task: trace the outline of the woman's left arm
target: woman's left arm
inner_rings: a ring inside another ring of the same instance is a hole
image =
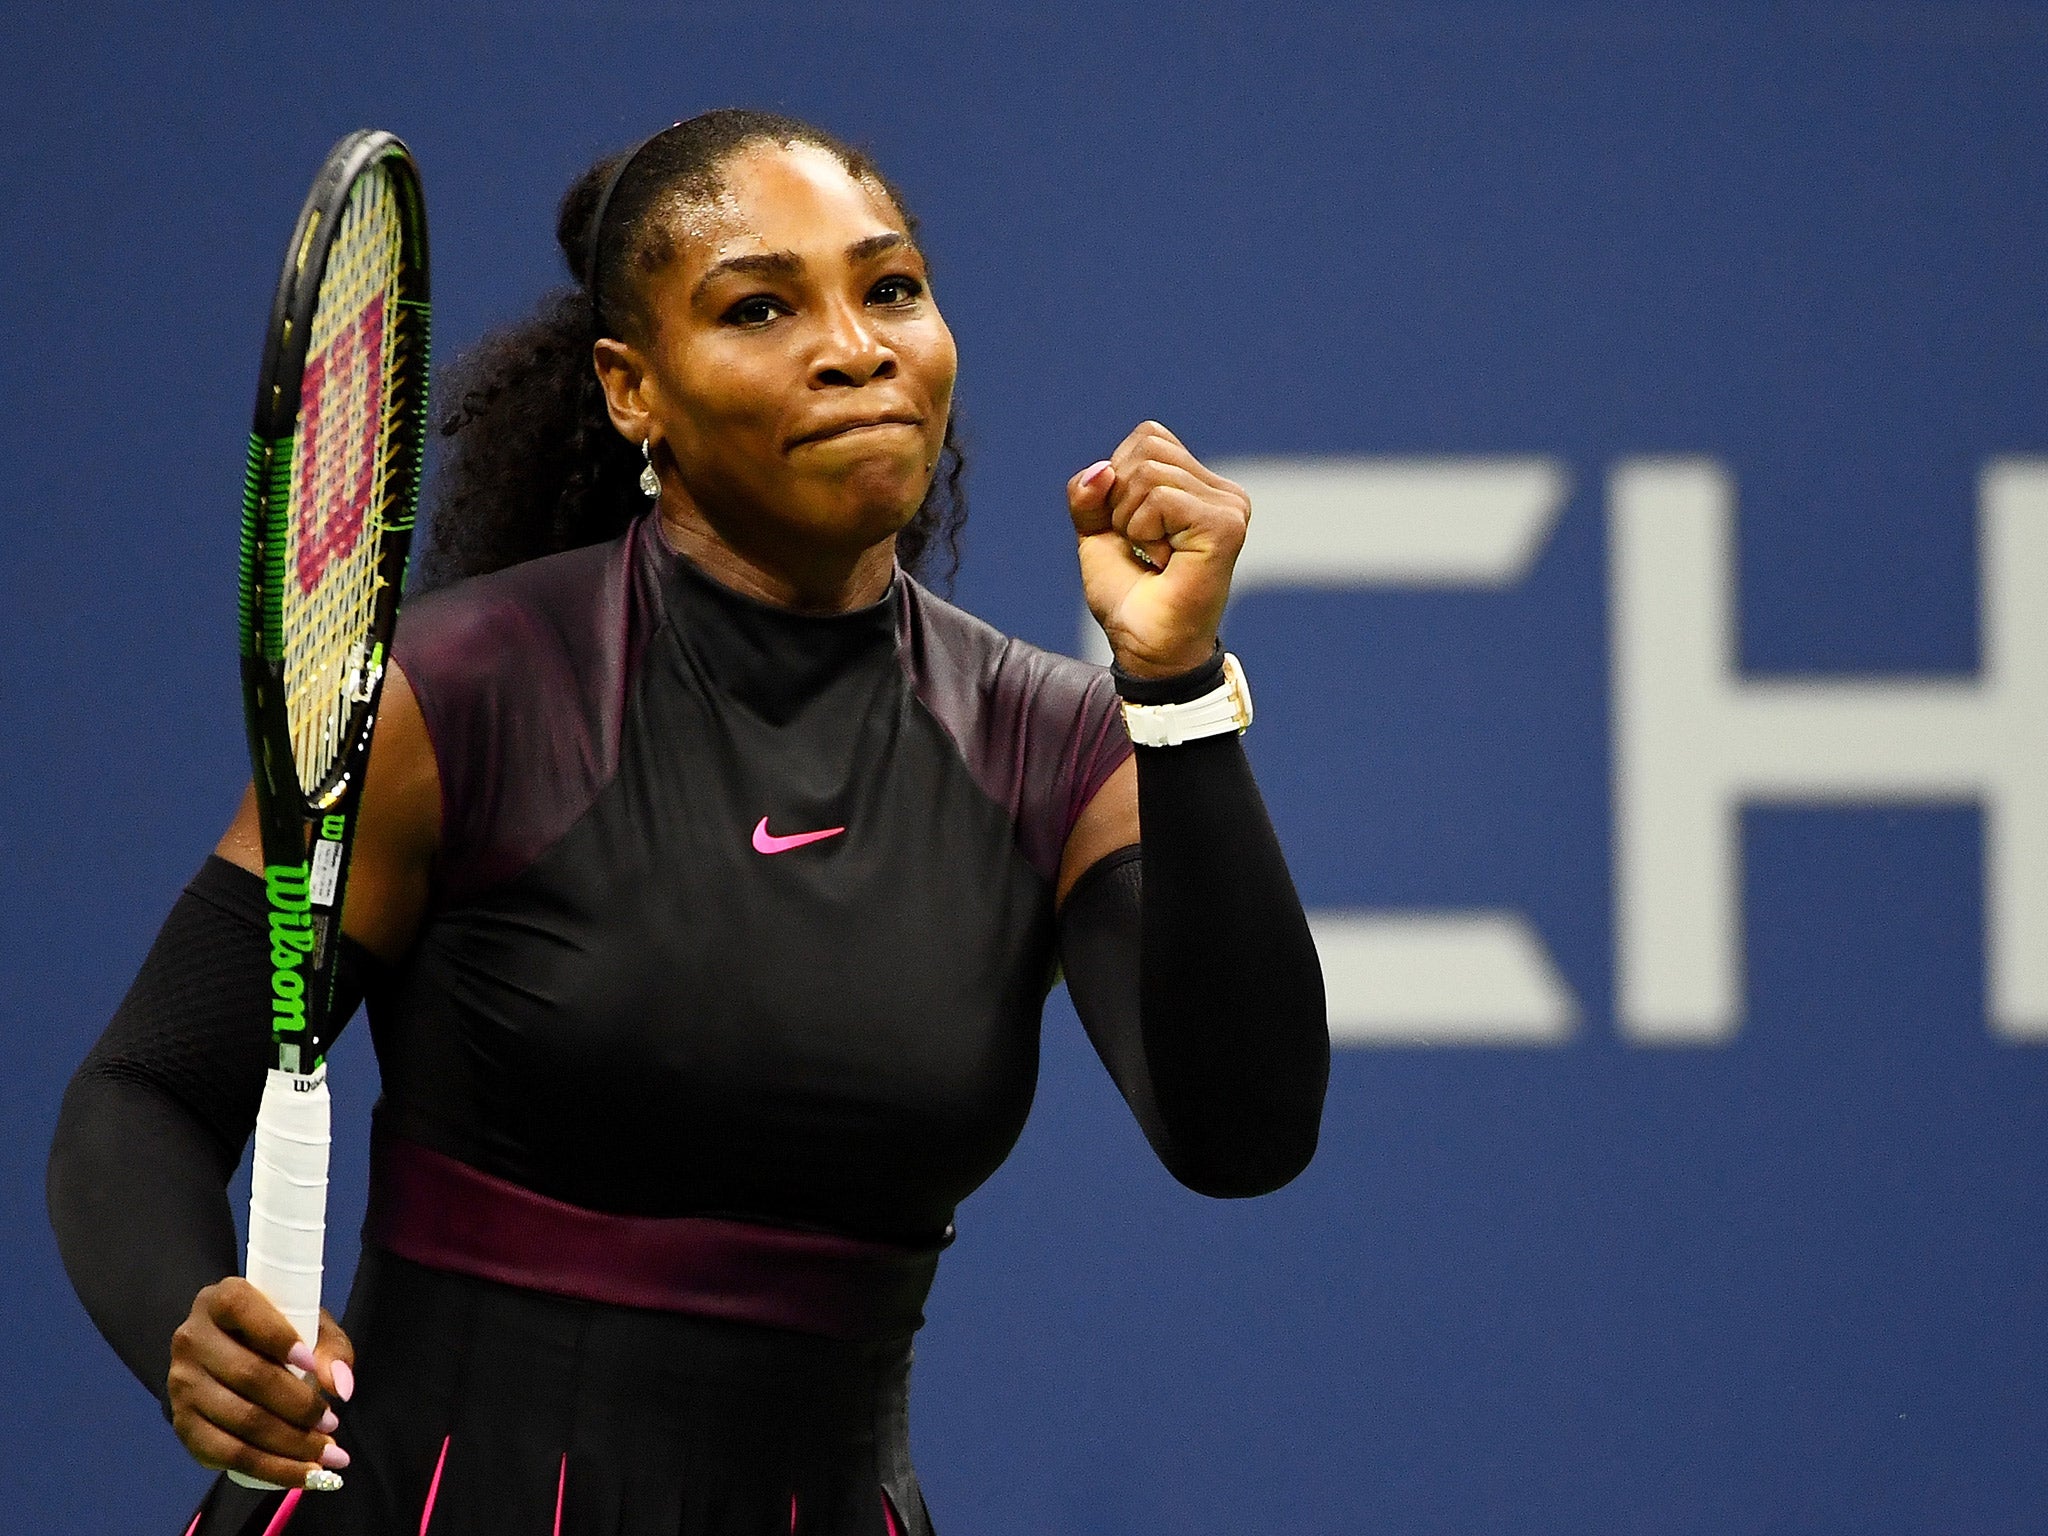
[[[1255,1195],[1281,1187],[1307,1166],[1317,1142],[1330,1049],[1321,974],[1309,928],[1237,733],[1231,732],[1173,746],[1139,747],[1084,808],[1067,841],[1059,880],[1061,957],[1071,996],[1095,1045],[1162,1161],[1181,1183],[1215,1197]],[[1140,705],[1181,702],[1210,691],[1223,677],[1217,633],[1250,512],[1242,489],[1203,467],[1166,428],[1146,422],[1111,457],[1076,476],[1068,488],[1088,602],[1113,646],[1121,695]]]

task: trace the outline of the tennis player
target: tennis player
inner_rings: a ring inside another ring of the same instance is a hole
[[[867,157],[800,121],[728,110],[692,118],[585,172],[564,198],[557,232],[576,283],[460,366],[442,423],[451,449],[374,747],[348,899],[342,1017],[364,995],[381,1073],[366,1238],[346,1317],[307,1342],[243,1279],[225,1189],[251,1128],[271,1051],[259,841],[248,803],[174,908],[121,1008],[69,1087],[50,1164],[50,1210],[79,1295],[197,1461],[289,1488],[269,1494],[217,1480],[191,1532],[925,1536],[932,1528],[906,1449],[910,1346],[956,1205],[1007,1156],[1033,1098],[1042,1000],[1061,968],[1088,1034],[1162,1162],[1186,1186],[1222,1198],[1275,1190],[1312,1157],[1329,1063],[1321,980],[1307,925],[1241,747],[1249,685],[1217,635],[1249,505],[1163,426],[1145,422],[1066,485],[1085,590],[1117,660],[1108,672],[1010,640],[927,591],[916,574],[956,541],[963,513],[951,407],[957,360],[905,202]]]

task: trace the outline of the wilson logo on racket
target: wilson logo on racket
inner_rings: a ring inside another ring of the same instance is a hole
[[[272,1028],[274,1032],[303,1031],[306,1026],[304,961],[314,948],[315,935],[311,924],[307,874],[303,867],[269,865],[264,872],[270,910],[268,916],[272,971]]]
[[[301,592],[309,595],[317,588],[330,563],[352,553],[361,540],[375,494],[380,422],[364,405],[382,401],[386,319],[384,295],[379,291],[305,366],[301,388],[300,439],[297,466],[296,575]]]

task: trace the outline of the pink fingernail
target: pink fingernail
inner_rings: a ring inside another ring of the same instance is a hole
[[[1098,461],[1083,472],[1080,483],[1084,487],[1091,487],[1100,479],[1102,475],[1111,469],[1111,462],[1107,460]]]
[[[330,1444],[323,1448],[320,1454],[320,1462],[327,1469],[339,1471],[350,1465],[350,1455],[338,1445]]]
[[[287,1364],[311,1375],[316,1369],[316,1360],[311,1348],[302,1340],[294,1344],[287,1356]]]
[[[343,1401],[349,1401],[352,1397],[355,1384],[351,1367],[345,1362],[336,1360],[331,1367],[336,1396]]]
[[[331,1435],[339,1429],[339,1420],[330,1408],[324,1412],[322,1419],[314,1426],[317,1432]]]

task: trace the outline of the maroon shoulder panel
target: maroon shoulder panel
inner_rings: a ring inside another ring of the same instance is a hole
[[[618,539],[522,564],[413,599],[402,614],[393,652],[422,709],[441,777],[442,827],[436,878],[440,900],[459,901],[520,872],[576,824],[618,770],[622,723],[648,640],[664,619],[664,575],[675,562],[650,518]],[[899,656],[914,694],[951,740],[981,791],[1008,813],[1025,858],[1044,879],[1054,880],[1067,837],[1083,807],[1131,751],[1107,671],[1012,639],[906,578],[899,582]]]
[[[981,790],[1010,814],[1025,859],[1049,882],[1055,879],[1068,836],[1086,803],[1132,752],[1109,673],[1099,666],[1057,655],[1007,636],[906,578],[901,584],[900,654],[916,697],[946,731]]]
[[[660,591],[644,548],[650,524],[644,519],[618,539],[522,564],[410,600],[402,613],[392,652],[420,704],[438,764],[443,819],[435,879],[444,900],[470,895],[521,870],[573,826],[616,770],[626,701],[648,637],[660,620]]]

